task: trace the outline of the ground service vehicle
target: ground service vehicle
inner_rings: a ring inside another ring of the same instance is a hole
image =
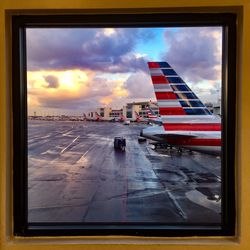
[[[122,137],[115,137],[114,140],[114,149],[116,150],[120,150],[124,151],[126,146],[126,139]]]

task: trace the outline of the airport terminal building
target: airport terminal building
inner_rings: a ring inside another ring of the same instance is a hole
[[[158,106],[156,102],[146,101],[142,102],[136,102],[128,103],[125,105],[120,109],[113,109],[109,107],[105,107],[97,108],[96,112],[101,116],[105,119],[115,118],[119,118],[122,116],[126,117],[128,119],[135,120],[136,118],[136,113],[137,113],[143,118],[147,118],[147,107],[150,107],[154,112],[158,116],[159,112]],[[92,117],[95,112],[91,111],[92,112],[88,112],[92,115]]]

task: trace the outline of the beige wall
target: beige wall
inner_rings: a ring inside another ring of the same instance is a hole
[[[174,249],[178,250],[199,249],[199,250],[218,249],[222,250],[227,249],[235,250],[236,249],[245,250],[250,249],[250,156],[249,150],[250,146],[250,107],[249,102],[250,90],[249,86],[250,82],[249,68],[250,69],[250,0],[139,0],[128,0],[124,1],[114,0],[6,0],[0,0],[0,169],[0,199],[1,203],[0,210],[0,239],[1,249],[31,250],[48,249],[58,250],[71,249],[137,249]],[[238,223],[239,233],[237,239],[230,238],[202,239],[193,237],[180,240],[163,238],[159,240],[128,237],[106,237],[86,238],[82,237],[74,238],[31,238],[27,239],[19,238],[15,238],[11,235],[12,221],[12,213],[11,200],[12,196],[11,183],[12,168],[11,161],[11,111],[10,88],[11,84],[10,79],[10,62],[9,49],[11,45],[8,40],[9,33],[8,18],[5,22],[5,10],[27,10],[45,9],[59,10],[60,14],[65,9],[76,10],[83,13],[87,10],[103,11],[117,8],[121,11],[132,8],[139,8],[138,13],[145,10],[139,9],[144,7],[150,12],[155,8],[161,11],[165,8],[172,7],[206,7],[213,6],[221,7],[218,11],[225,11],[227,6],[243,6],[243,27],[239,22],[241,33],[239,43],[239,51],[242,56],[238,62],[238,66],[239,72],[237,84],[237,118],[237,149],[236,172],[238,180],[237,191],[238,189]],[[120,244],[125,242],[130,243],[128,246]],[[117,243],[110,247],[109,243]],[[140,245],[133,245],[133,243],[140,243]],[[166,243],[167,245],[159,245],[160,243]],[[157,243],[158,245],[151,245],[153,243]]]

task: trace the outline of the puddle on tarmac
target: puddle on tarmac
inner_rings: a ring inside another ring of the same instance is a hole
[[[186,193],[186,197],[191,201],[197,204],[212,210],[216,212],[216,213],[220,213],[221,211],[221,200],[219,195],[218,194],[214,194],[210,191],[211,192],[207,191],[210,189],[206,188],[208,189],[205,191],[203,190],[193,190]]]

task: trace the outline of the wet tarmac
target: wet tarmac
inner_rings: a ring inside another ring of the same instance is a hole
[[[221,217],[221,180],[220,176],[221,160],[217,157],[199,153],[192,153],[185,151],[179,154],[176,149],[161,149],[153,150],[148,142],[138,143],[137,138],[141,129],[149,125],[138,124],[124,125],[120,123],[94,122],[28,121],[28,222],[126,222],[185,223],[220,223]],[[113,140],[115,136],[125,136],[127,144],[125,152],[114,150]]]

